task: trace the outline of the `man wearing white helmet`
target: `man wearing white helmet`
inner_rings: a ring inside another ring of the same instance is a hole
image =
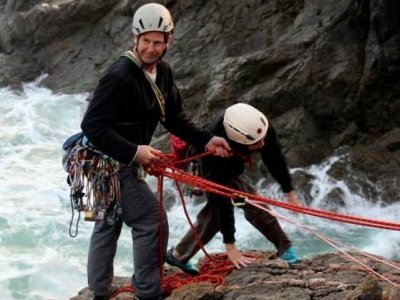
[[[164,210],[161,219],[159,202],[144,180],[141,173],[142,167],[158,160],[161,152],[149,145],[157,125],[159,121],[169,131],[198,146],[214,151],[216,155],[223,156],[230,155],[230,149],[226,140],[201,129],[191,122],[183,109],[179,92],[176,87],[170,67],[162,58],[166,51],[172,36],[174,25],[170,12],[161,4],[151,3],[139,7],[134,15],[132,24],[134,44],[133,48],[122,55],[110,66],[99,82],[81,125],[83,131],[92,144],[100,151],[120,162],[119,174],[121,190],[121,217],[114,224],[108,225],[98,214],[91,238],[88,259],[88,280],[90,289],[94,292],[94,299],[109,299],[111,282],[113,278],[113,262],[123,222],[131,228],[134,259],[134,273],[132,277],[132,283],[135,289],[135,299],[157,300],[162,298],[161,267],[163,263],[161,253],[165,252],[168,239],[168,226],[167,217]]]
[[[238,103],[227,108],[224,113],[216,117],[206,128],[212,132],[220,136],[226,137],[235,155],[226,158],[218,157],[205,157],[201,160],[202,172],[203,177],[211,181],[239,190],[251,193],[256,193],[255,188],[244,174],[246,160],[250,161],[252,153],[259,152],[264,163],[287,195],[289,203],[296,205],[302,205],[293,189],[289,172],[274,129],[269,123],[264,114],[250,105],[243,103]],[[197,216],[195,228],[205,246],[220,230],[228,257],[237,268],[245,267],[254,260],[243,255],[235,246],[235,230],[234,207],[230,199],[211,193],[207,193],[207,203]],[[244,204],[243,208],[246,220],[250,223],[274,245],[278,251],[278,256],[290,263],[295,263],[299,260],[289,239],[274,216],[249,204]],[[198,275],[199,271],[189,261],[200,249],[193,232],[189,230],[176,247],[169,249],[166,258],[166,262],[181,269],[191,275]]]

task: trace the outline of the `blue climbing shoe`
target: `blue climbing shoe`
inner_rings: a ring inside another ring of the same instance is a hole
[[[186,263],[186,264],[179,260],[174,257],[172,253],[173,253],[173,248],[171,248],[167,251],[166,255],[165,260],[169,265],[177,267],[181,269],[181,270],[189,275],[194,276],[196,276],[200,274],[199,270],[195,267],[189,262]]]
[[[294,264],[300,261],[300,260],[295,251],[293,247],[291,245],[281,256],[280,254],[280,258],[284,260],[288,263],[290,264]]]

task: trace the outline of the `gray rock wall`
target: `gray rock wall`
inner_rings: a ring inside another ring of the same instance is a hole
[[[221,108],[238,101],[247,102],[263,110],[276,125],[290,166],[305,166],[319,162],[344,147],[352,158],[352,162],[363,161],[372,169],[362,171],[375,178],[384,178],[386,171],[394,175],[396,185],[399,180],[400,146],[400,99],[399,95],[400,61],[400,2],[396,0],[273,0],[269,1],[255,0],[241,1],[167,0],[161,2],[171,9],[176,21],[175,36],[166,58],[172,65],[187,108],[195,120],[202,123]],[[131,44],[131,13],[145,1],[111,0],[50,0],[44,1],[0,0],[0,85],[18,88],[22,82],[30,81],[43,73],[49,74],[42,84],[58,92],[71,93],[85,91],[92,91],[105,68]],[[159,148],[167,148],[161,127],[158,133]],[[376,152],[387,160],[376,160]],[[354,171],[363,170],[354,163]]]

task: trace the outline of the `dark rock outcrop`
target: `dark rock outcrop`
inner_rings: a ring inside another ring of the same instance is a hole
[[[241,1],[165,0],[164,4],[172,10],[176,23],[174,38],[166,58],[172,65],[187,108],[194,120],[203,123],[218,110],[237,101],[248,102],[265,112],[276,126],[291,167],[302,167],[316,164],[333,155],[346,152],[348,156],[332,174],[343,174],[346,180],[352,180],[349,174],[363,173],[363,189],[374,199],[398,199],[400,156],[399,148],[400,108],[400,29],[400,2],[396,0],[373,0],[305,1],[301,0]],[[114,59],[132,44],[131,23],[132,12],[145,1],[113,0],[48,0],[44,1],[0,0],[0,85],[18,88],[22,82],[30,81],[44,73],[49,74],[41,83],[57,92],[71,93],[93,90],[101,74]],[[160,127],[155,141],[161,150],[167,150],[165,131]],[[368,187],[367,181],[374,182],[376,186]]]
[[[397,285],[400,283],[399,262],[392,262],[397,268],[391,267],[365,257],[352,253],[351,255],[392,282],[392,283],[369,273],[364,267],[341,254],[333,253],[320,255],[311,259],[307,259],[296,265],[291,267],[285,262],[275,257],[273,253],[265,252],[251,252],[252,256],[256,253],[261,258],[257,262],[239,270],[232,271],[225,279],[225,285],[218,285],[207,282],[190,283],[172,291],[171,295],[165,299],[178,300],[199,300],[264,299],[306,300],[315,299],[347,300],[366,299],[370,300],[395,299],[400,299],[400,291]],[[130,279],[118,277],[113,281],[113,292],[130,285]],[[86,287],[70,300],[90,300],[92,294]],[[132,291],[118,294],[114,300],[132,299]],[[165,276],[169,276],[179,271],[174,268],[166,267]]]

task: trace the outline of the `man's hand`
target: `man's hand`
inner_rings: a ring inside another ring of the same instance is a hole
[[[230,146],[229,145],[227,141],[223,138],[222,137],[214,136],[207,144],[205,147],[207,151],[213,152],[216,156],[224,157],[228,157],[232,155]]]
[[[295,191],[290,191],[292,192],[288,192],[287,195],[288,202],[293,205],[300,206],[302,206],[302,204],[298,198],[298,197]]]
[[[228,257],[233,264],[234,264],[237,269],[241,269],[241,267],[245,267],[250,263],[254,262],[257,259],[253,258],[244,256],[241,252],[237,250],[235,244],[225,244]]]
[[[159,160],[160,156],[162,153],[161,151],[147,145],[139,145],[137,151],[135,159],[135,162],[140,164],[143,165],[147,165],[154,162]]]

